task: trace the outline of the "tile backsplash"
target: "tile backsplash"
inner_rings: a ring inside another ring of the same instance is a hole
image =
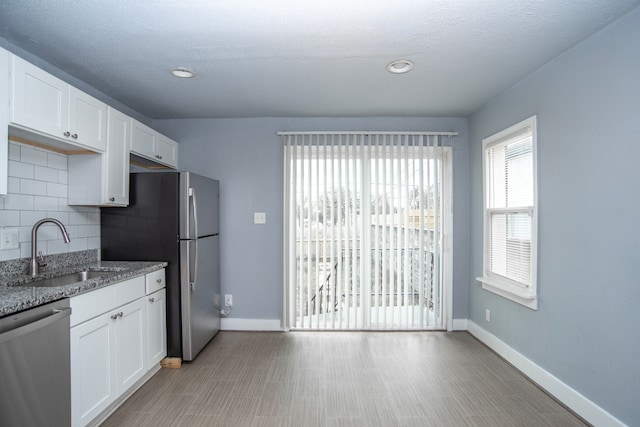
[[[31,252],[31,229],[38,220],[48,217],[55,218],[64,224],[71,237],[69,245],[64,243],[61,233],[55,225],[45,224],[40,227],[38,233],[38,250],[47,255],[87,250],[100,248],[100,208],[72,206],[67,206],[67,155],[9,140],[8,193],[5,197],[0,196],[0,229],[18,229],[19,241],[19,249],[0,249],[0,261],[29,257]]]

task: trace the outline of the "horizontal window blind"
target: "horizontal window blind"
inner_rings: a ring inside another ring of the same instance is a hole
[[[281,133],[284,143],[285,265],[290,325],[293,329],[411,329],[442,328],[444,324],[443,297],[443,232],[444,208],[447,203],[444,163],[453,134],[348,132],[344,133]]]
[[[485,247],[484,276],[480,280],[486,284],[526,299],[534,297],[536,292],[535,277],[535,218],[536,206],[534,140],[535,118],[531,118],[511,127],[499,134],[484,140],[485,206],[484,213]]]

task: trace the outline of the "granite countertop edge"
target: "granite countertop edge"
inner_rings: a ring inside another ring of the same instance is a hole
[[[34,278],[27,275],[17,275],[8,280],[0,280],[0,317],[8,316],[15,313],[65,298],[69,298],[78,295],[159,270],[167,266],[168,262],[140,261],[97,261],[88,263],[71,266],[44,273]],[[94,278],[61,286],[49,287],[37,287],[29,286],[29,282],[65,275],[83,270],[98,271],[107,271],[112,272],[107,276]]]

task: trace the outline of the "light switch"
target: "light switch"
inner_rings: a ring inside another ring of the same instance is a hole
[[[254,224],[266,224],[266,213],[264,212],[254,212]]]

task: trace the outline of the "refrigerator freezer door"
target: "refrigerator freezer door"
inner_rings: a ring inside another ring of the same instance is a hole
[[[181,172],[180,177],[180,209],[183,219],[180,225],[180,239],[186,239],[214,235],[219,233],[219,181],[188,172]]]
[[[220,330],[220,307],[219,236],[210,236],[201,239],[180,241],[181,258],[182,330],[182,346],[183,360],[191,361],[214,336]],[[199,253],[195,264],[194,250],[196,246]],[[194,282],[194,272],[198,277]]]

